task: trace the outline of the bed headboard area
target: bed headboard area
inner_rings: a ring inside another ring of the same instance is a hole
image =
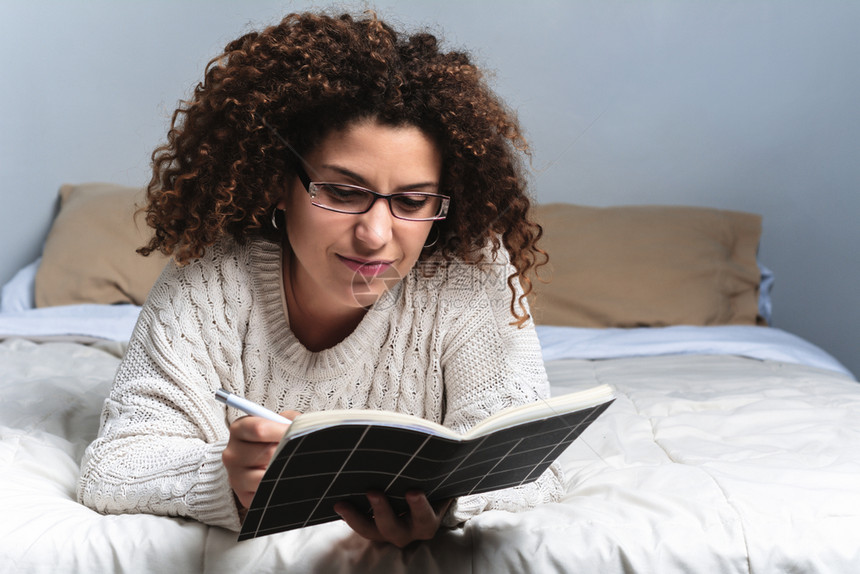
[[[496,73],[485,78],[518,116],[531,147],[528,174],[551,259],[531,301],[536,321],[585,326],[763,324],[760,263],[774,271],[773,315],[768,324],[796,333],[828,350],[854,372],[860,374],[860,309],[856,291],[860,280],[860,161],[860,77],[858,73],[860,4],[829,0],[813,3],[632,3],[620,0],[539,3],[528,8],[506,2],[489,12],[484,2],[406,3],[384,0],[373,4],[379,15],[417,30],[428,28],[447,43],[471,51],[481,66]],[[4,69],[0,155],[3,207],[0,211],[0,285],[41,256],[36,286],[37,304],[52,305],[84,301],[140,303],[165,260],[133,255],[148,233],[141,219],[133,220],[133,195],[148,182],[151,151],[165,139],[172,112],[200,80],[207,62],[238,34],[280,19],[286,12],[319,6],[311,2],[212,3],[203,14],[196,3],[172,3],[169,18],[159,3],[91,3],[73,0],[43,9],[40,3],[6,2],[0,9],[0,49],[15,56]],[[365,3],[346,3],[346,9],[363,10]],[[528,42],[511,42],[526,32]]]

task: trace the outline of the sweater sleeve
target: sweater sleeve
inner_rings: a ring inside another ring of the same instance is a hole
[[[230,366],[242,364],[238,356],[231,357],[231,348],[238,348],[239,335],[219,332],[219,344],[213,344],[206,328],[207,315],[217,312],[226,317],[213,287],[217,282],[211,265],[193,263],[181,269],[170,263],[153,289],[142,311],[125,356],[116,375],[113,387],[104,405],[98,438],[88,448],[82,460],[78,491],[78,501],[102,513],[147,513],[186,517],[235,530],[240,528],[238,513],[221,456],[229,437],[224,409],[212,399],[218,386],[232,387],[237,378]]]
[[[530,319],[521,327],[510,324],[514,319],[510,311],[511,294],[506,279],[515,270],[508,264],[498,264],[478,275],[472,274],[472,288],[458,290],[471,295],[455,307],[459,307],[443,358],[446,406],[444,425],[459,432],[464,432],[485,418],[507,407],[534,402],[549,396],[549,385],[534,324]],[[445,525],[454,526],[486,510],[518,511],[535,507],[540,504],[559,500],[563,493],[563,477],[559,465],[553,464],[534,482],[522,486],[462,497],[455,501],[445,518]],[[480,285],[474,285],[474,277],[480,277]]]

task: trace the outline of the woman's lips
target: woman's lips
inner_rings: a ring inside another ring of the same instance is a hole
[[[347,257],[341,255],[337,255],[340,260],[350,269],[354,272],[366,277],[375,277],[383,273],[392,266],[393,261],[371,260],[356,259]]]

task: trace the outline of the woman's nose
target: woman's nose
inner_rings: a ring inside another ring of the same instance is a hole
[[[392,238],[393,215],[391,214],[388,201],[378,196],[368,212],[358,215],[359,219],[355,232],[356,237],[372,249],[377,249],[382,247],[388,243]]]

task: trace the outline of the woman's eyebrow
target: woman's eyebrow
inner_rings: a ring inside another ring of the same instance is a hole
[[[321,167],[338,173],[351,180],[363,187],[371,188],[371,184],[364,178],[360,175],[347,168],[333,164],[323,164]],[[413,184],[402,185],[395,189],[394,192],[405,190],[425,189],[430,188],[435,191],[439,186],[438,182],[430,181],[425,182],[417,182]]]

